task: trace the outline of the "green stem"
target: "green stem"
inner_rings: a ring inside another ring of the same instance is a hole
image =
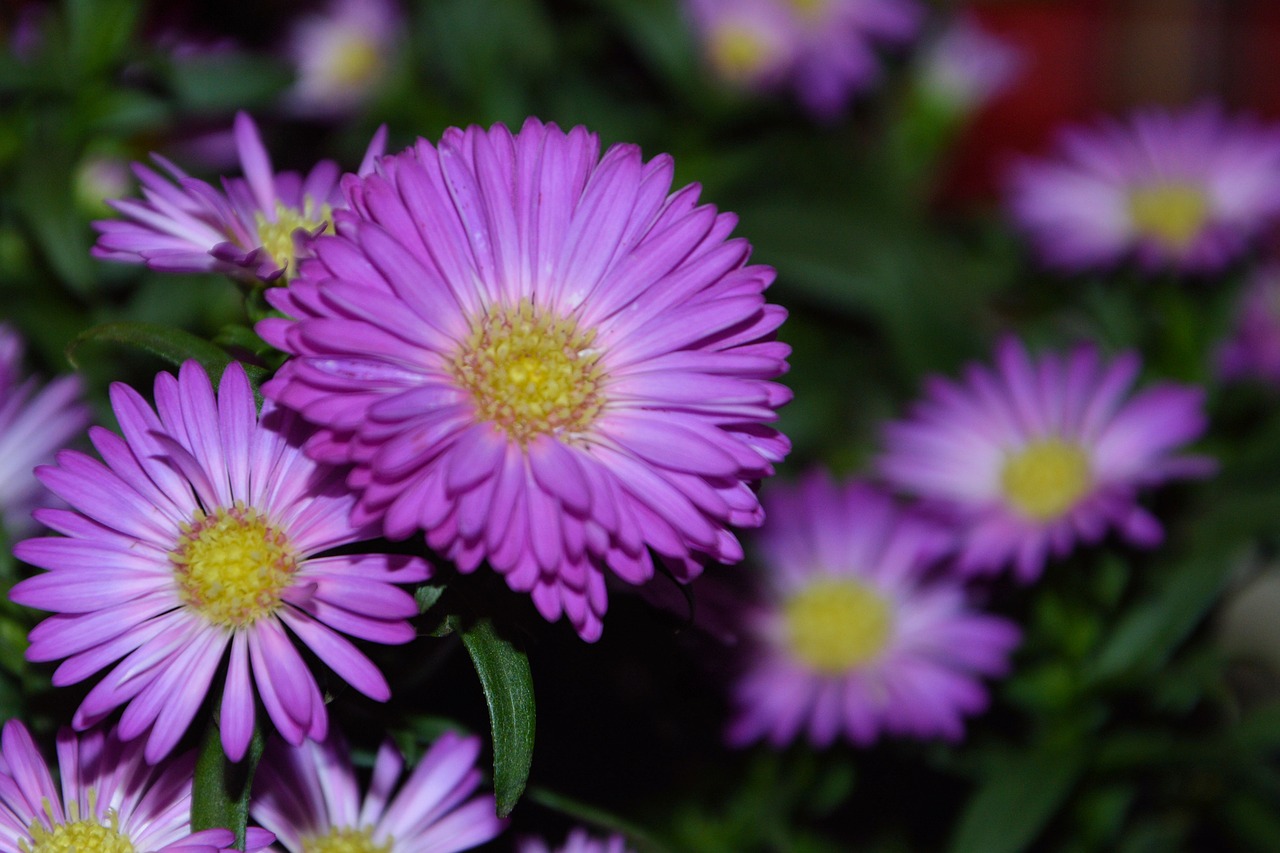
[[[231,829],[236,835],[235,848],[244,851],[252,779],[263,750],[264,740],[260,728],[256,727],[246,755],[240,762],[230,762],[225,754],[216,720],[211,720],[197,758],[193,788],[191,822],[193,831],[217,828]]]

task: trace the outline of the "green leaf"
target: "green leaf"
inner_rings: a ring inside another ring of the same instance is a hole
[[[1083,753],[1077,747],[1010,754],[988,765],[984,781],[969,802],[959,822],[957,831],[950,848],[951,853],[1013,853],[1027,848],[1063,803],[1083,769]]]
[[[207,730],[197,760],[192,792],[191,826],[193,831],[216,828],[229,829],[236,833],[236,848],[243,850],[248,819],[249,803],[253,776],[264,748],[264,739],[259,729],[255,729],[246,757],[237,763],[228,761],[223,749],[219,726],[212,721]]]
[[[491,721],[494,756],[494,783],[498,816],[505,817],[509,815],[524,791],[531,766],[536,720],[532,678],[527,656],[498,634],[489,620],[483,619],[462,627],[456,624],[482,684]]]
[[[116,343],[136,348],[160,358],[176,367],[191,359],[198,361],[206,370],[215,386],[225,368],[233,359],[218,346],[182,330],[154,324],[122,321],[103,324],[90,328],[76,337],[67,348],[67,358],[74,367],[79,367],[77,357],[82,346],[87,343]]]
[[[528,791],[529,800],[574,819],[579,822],[590,824],[607,832],[621,834],[627,837],[629,841],[642,845],[645,850],[654,853],[662,853],[670,849],[670,845],[660,841],[647,831],[635,824],[601,808],[544,788],[534,787]]]

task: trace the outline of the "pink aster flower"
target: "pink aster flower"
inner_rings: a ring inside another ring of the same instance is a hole
[[[1023,56],[1015,46],[985,30],[972,14],[960,14],[925,45],[919,60],[918,73],[921,87],[932,100],[957,113],[972,112],[1005,90],[1015,79],[1023,63]]]
[[[323,116],[339,115],[353,111],[371,96],[387,76],[399,33],[404,25],[399,10],[393,0],[331,0],[321,12],[304,16],[295,23],[289,37],[289,53],[296,66],[297,80],[285,97],[287,106],[296,113]]]
[[[517,853],[631,853],[631,849],[622,835],[615,834],[603,839],[592,836],[584,829],[580,827],[573,829],[567,836],[563,845],[558,847],[552,847],[540,839],[521,839],[517,848]]]
[[[600,157],[598,139],[581,127],[568,132],[530,119],[516,136],[502,126],[447,131],[438,147],[424,141],[378,164],[374,174],[346,184],[351,209],[338,213],[338,236],[320,238],[299,279],[267,297],[290,318],[262,320],[257,329],[268,342],[292,355],[263,393],[324,427],[306,447],[319,460],[355,464],[347,483],[361,492],[356,518],[381,520],[386,535],[400,539],[420,530],[465,573],[486,561],[552,621],[564,614],[585,639],[599,637],[606,605],[604,567],[631,584],[652,577],[651,547],[682,581],[697,575],[703,561],[736,562],[742,552],[728,525],[756,526],[763,516],[749,482],[768,475],[789,448],[785,437],[765,425],[791,394],[770,380],[785,371],[789,347],[772,339],[786,312],[763,301],[774,270],[748,263],[747,241],[728,238],[736,219],[698,202],[696,185],[671,194],[672,160],[664,155],[646,163],[635,146],[617,144]]]
[[[745,614],[750,661],[734,687],[735,715],[727,734],[732,745],[742,745],[763,739],[780,748],[804,734],[812,745],[826,747],[841,737],[860,746],[870,744],[884,734],[959,740],[963,735],[963,717],[985,710],[989,698],[979,678],[1003,674],[1020,633],[1010,621],[974,611],[961,584],[951,579],[926,580],[925,573],[952,544],[950,532],[896,506],[890,498],[861,482],[838,484],[818,471],[794,486],[769,490],[764,498],[769,520],[757,539],[762,600]]]
[[[1226,379],[1257,379],[1280,388],[1280,264],[1270,264],[1252,273],[1238,299],[1231,335],[1218,352],[1219,373]]]
[[[61,785],[57,783],[24,725],[15,719],[5,722],[0,744],[0,848],[11,853],[57,851],[101,851],[105,853],[217,853],[234,850],[235,834],[227,829],[213,829],[192,833],[190,815],[195,755],[190,753],[160,765],[147,764],[138,743],[123,742],[114,734],[95,729],[79,737],[66,728],[57,735],[57,752]],[[246,850],[253,851],[266,847],[272,840],[269,833],[253,827],[246,834]]]
[[[52,461],[55,452],[68,444],[89,423],[90,411],[82,401],[83,387],[79,377],[67,376],[56,379],[40,390],[35,379],[24,377],[22,370],[24,343],[15,330],[5,324],[0,324],[0,524],[10,536],[28,535],[34,528],[30,512],[48,495],[32,472],[36,466]]]
[[[1129,392],[1139,372],[1140,358],[1131,351],[1105,363],[1093,345],[1080,345],[1068,354],[1046,353],[1034,359],[1017,339],[1008,337],[997,348],[995,368],[972,363],[960,382],[933,377],[908,418],[885,426],[887,447],[877,465],[888,482],[922,499],[926,505],[955,520],[962,537],[959,570],[968,573],[992,573],[1012,563],[1021,581],[1038,578],[1049,555],[1062,558],[1078,542],[1095,543],[1112,527],[1133,545],[1152,548],[1162,540],[1162,525],[1136,501],[1139,490],[1175,478],[1206,476],[1215,469],[1211,459],[1176,454],[1184,446],[1206,430],[1203,389],[1161,381],[1131,396]]]
[[[481,747],[480,738],[445,733],[429,748],[397,792],[405,761],[390,740],[383,743],[375,760],[370,785],[363,798],[346,745],[335,731],[326,741],[292,747],[275,738],[269,745],[258,770],[250,809],[252,817],[275,834],[282,849],[291,853],[310,853],[321,850],[384,853],[451,853],[479,846],[499,835],[508,823],[497,817],[493,794],[474,795],[484,775],[475,766]]]
[[[235,119],[234,135],[245,177],[222,179],[222,192],[204,181],[191,177],[165,158],[153,153],[152,157],[168,174],[168,178],[139,163],[133,167],[142,187],[143,199],[120,199],[107,202],[126,218],[93,222],[100,235],[93,251],[94,256],[106,260],[145,264],[153,269],[171,272],[220,272],[244,279],[268,281],[294,277],[299,259],[306,256],[308,239],[330,227],[335,206],[341,206],[340,169],[333,161],[323,160],[304,176],[294,171],[275,173],[253,120],[241,111]],[[385,147],[384,127],[372,139],[358,172],[366,174]]]
[[[1106,121],[1093,128],[1075,128],[1062,133],[1059,152],[1051,159],[1019,161],[1012,170],[1008,203],[1017,224],[1026,232],[1045,263],[1069,271],[1108,267],[1131,257],[1148,273],[1168,269],[1189,273],[1213,273],[1238,257],[1257,234],[1280,215],[1280,130],[1244,119],[1227,120],[1216,106],[1208,105],[1176,115],[1155,109],[1137,112],[1126,122]]]
[[[914,38],[923,17],[923,8],[914,0],[708,0],[687,0],[691,19],[701,39],[710,66],[726,80],[756,88],[777,88],[787,85],[794,89],[803,106],[819,118],[831,120],[843,112],[853,97],[872,87],[881,77],[881,64],[877,48],[904,44]]]
[[[15,602],[56,613],[32,629],[27,657],[35,662],[65,659],[52,676],[56,686],[74,683],[118,662],[86,695],[72,722],[84,728],[124,704],[119,733],[127,741],[149,731],[145,757],[154,762],[170,751],[193,719],[223,661],[227,661],[220,713],[221,739],[233,761],[243,756],[253,730],[255,694],[278,731],[292,743],[326,735],[327,717],[321,691],[286,629],[344,680],[374,700],[388,699],[388,684],[372,663],[338,632],[381,643],[405,643],[415,635],[406,619],[418,612],[412,596],[393,584],[424,580],[429,571],[421,560],[380,554],[315,556],[374,535],[347,521],[354,500],[342,486],[343,472],[311,461],[298,447],[308,433],[292,414],[266,404],[260,421],[245,373],[236,363],[225,370],[216,399],[207,374],[194,362],[186,363],[177,378],[162,372],[155,382],[156,412],[127,385],[113,384],[110,397],[124,437],[97,427],[89,433],[104,462],[70,450],[58,455],[58,464],[37,470],[40,479],[72,508],[37,510],[37,518],[62,536],[24,540],[14,548],[18,558],[48,570],[15,585],[10,595]]]

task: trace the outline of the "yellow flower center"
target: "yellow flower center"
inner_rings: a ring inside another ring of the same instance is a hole
[[[1175,250],[1185,250],[1203,230],[1209,217],[1209,201],[1202,187],[1182,183],[1165,183],[1134,189],[1129,196],[1129,210],[1134,229],[1139,233]]]
[[[351,36],[346,38],[333,54],[327,76],[332,85],[349,88],[364,88],[377,78],[383,63],[383,59],[379,45],[372,40],[361,36]]]
[[[767,59],[768,47],[757,31],[749,27],[733,24],[726,24],[719,27],[711,34],[708,46],[708,56],[713,69],[722,79],[735,84],[749,83],[755,78]]]
[[[313,235],[323,228],[327,230],[331,227],[333,212],[329,204],[318,204],[309,196],[304,198],[302,211],[277,201],[275,211],[276,217],[274,222],[268,220],[262,211],[255,212],[255,225],[260,243],[277,265],[283,269],[286,282],[297,276],[298,257],[294,232],[301,228]]]
[[[333,828],[327,835],[310,837],[303,839],[303,853],[391,853],[393,843],[375,844],[372,839],[372,827],[364,828]]]
[[[210,516],[198,511],[195,520],[182,527],[182,534],[170,555],[181,600],[216,625],[232,628],[245,627],[274,612],[281,604],[281,594],[290,584],[297,565],[290,543],[284,533],[251,507],[247,508],[238,501],[229,509],[220,507]]]
[[[827,8],[829,0],[790,0],[790,4],[793,10],[802,18],[811,21],[818,19]]]
[[[1091,474],[1088,455],[1077,445],[1054,437],[1032,443],[1006,459],[1001,475],[1002,486],[1007,500],[1023,515],[1034,520],[1043,521],[1060,517],[1075,505],[1091,486]]]
[[[817,581],[789,599],[782,607],[789,649],[797,659],[818,673],[838,675],[866,664],[881,655],[890,638],[893,620],[890,603],[874,589],[856,580],[831,578]]]
[[[44,811],[49,818],[50,830],[40,821],[33,821],[27,831],[31,841],[19,838],[18,845],[23,853],[134,853],[135,849],[129,839],[120,833],[118,825],[118,816],[113,808],[106,813],[107,826],[91,818],[95,810],[96,791],[89,789],[90,816],[80,820],[78,802],[70,802],[67,809],[70,820],[65,823],[54,823],[52,807],[47,798],[44,801]]]
[[[513,439],[523,444],[543,433],[567,438],[587,430],[603,407],[603,372],[599,365],[600,352],[591,347],[595,331],[581,332],[573,319],[544,314],[524,298],[515,306],[493,307],[472,322],[470,331],[450,364],[456,380],[471,393],[479,417],[497,425]]]

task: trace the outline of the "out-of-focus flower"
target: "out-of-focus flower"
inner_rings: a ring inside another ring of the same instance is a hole
[[[704,46],[703,51],[712,69],[729,83],[772,89],[787,85],[793,88],[802,105],[819,118],[832,119],[842,113],[854,97],[875,85],[882,73],[877,48],[904,44],[915,36],[923,17],[923,8],[914,0],[707,0],[687,0],[690,16]]]
[[[1072,128],[1062,134],[1057,155],[1047,159],[1023,159],[1012,166],[1008,203],[1017,225],[1025,231],[1045,263],[1071,272],[1106,267],[1131,258],[1148,273],[1169,269],[1186,273],[1212,273],[1238,257],[1256,235],[1280,215],[1280,128],[1263,127],[1248,119],[1226,119],[1218,107],[1210,105],[1175,114],[1153,109],[1137,112],[1126,122],[1108,120],[1092,128]]]
[[[304,176],[296,172],[275,173],[256,126],[246,113],[236,115],[234,133],[245,177],[222,179],[223,191],[188,175],[159,154],[152,157],[171,176],[167,178],[139,163],[133,168],[142,186],[143,200],[121,199],[107,202],[126,219],[94,221],[99,237],[92,254],[101,259],[145,264],[153,269],[174,272],[221,272],[241,278],[268,281],[293,277],[310,238],[330,228],[335,207],[342,204],[339,167],[333,161],[323,160]],[[385,127],[374,135],[358,172],[366,174],[385,147]]]
[[[0,848],[11,853],[216,853],[234,850],[235,834],[227,829],[212,829],[192,833],[190,816],[195,755],[190,753],[160,765],[146,763],[139,744],[122,742],[114,732],[106,733],[99,728],[79,736],[64,728],[57,736],[60,787],[55,781],[38,748],[21,722],[9,719],[3,726],[0,768]],[[246,834],[246,849],[253,852],[271,844],[271,835],[253,827]]]
[[[402,16],[393,0],[332,0],[323,11],[302,17],[293,26],[289,39],[288,51],[297,68],[297,81],[284,97],[287,107],[299,114],[329,116],[351,112],[367,101],[387,76],[395,53],[398,32],[402,26]]]
[[[363,797],[346,745],[336,731],[325,741],[292,747],[277,739],[270,743],[259,766],[250,809],[253,818],[276,835],[279,845],[290,853],[329,851],[350,853],[451,853],[480,845],[502,833],[507,821],[497,818],[493,794],[474,795],[484,775],[475,766],[481,745],[479,738],[446,733],[432,745],[397,792],[396,787],[405,766],[402,756],[390,741],[384,742],[376,757],[369,790]]]
[[[82,401],[83,387],[79,377],[67,376],[56,379],[39,391],[35,378],[24,378],[22,363],[24,347],[21,337],[8,325],[0,323],[0,522],[11,537],[28,535],[35,527],[30,513],[48,495],[32,471],[38,466],[52,461],[54,454],[84,429],[90,419],[90,411]]]
[[[1105,364],[1094,345],[1080,345],[1068,354],[1046,353],[1034,359],[1019,341],[1009,336],[997,347],[995,368],[971,363],[961,382],[934,377],[927,381],[925,398],[915,404],[908,418],[885,426],[886,446],[877,468],[890,483],[920,498],[926,506],[954,520],[962,538],[958,568],[965,573],[993,573],[1012,563],[1019,578],[1027,582],[1039,576],[1048,556],[1063,557],[1077,541],[1093,543],[1113,527],[1132,544],[1152,548],[1162,540],[1162,525],[1136,501],[1139,489],[1177,478],[1207,476],[1215,467],[1206,457],[1175,455],[1184,446],[1206,430],[1203,389],[1166,382],[1155,384],[1126,399],[1141,366],[1138,355],[1130,351]]]
[[[972,15],[959,15],[925,45],[918,61],[918,80],[924,95],[950,112],[960,114],[971,113],[1006,89],[1016,77],[1023,61],[1020,51],[1012,44],[986,31]]]
[[[571,830],[561,847],[551,847],[541,839],[525,838],[520,840],[517,847],[517,853],[631,853],[624,836],[615,834],[603,839],[594,837],[583,828],[579,827]]]
[[[73,176],[73,193],[78,207],[88,215],[93,216],[108,215],[112,212],[107,200],[122,196],[133,188],[134,182],[128,163],[122,158],[105,154],[91,154],[80,161]]]
[[[10,596],[17,603],[55,612],[31,631],[27,658],[38,662],[66,658],[53,674],[54,685],[72,684],[120,661],[86,696],[72,722],[82,729],[127,703],[118,732],[128,741],[150,730],[145,755],[153,762],[168,754],[190,724],[222,662],[228,659],[220,711],[221,741],[233,761],[243,756],[253,730],[255,693],[278,731],[292,743],[326,735],[327,715],[319,686],[285,628],[360,693],[383,701],[390,688],[375,666],[337,631],[381,643],[406,643],[415,633],[406,620],[418,612],[413,597],[393,584],[424,580],[429,570],[419,559],[379,554],[312,556],[375,535],[347,521],[353,499],[342,485],[343,472],[314,463],[298,447],[309,433],[293,414],[266,404],[259,422],[252,390],[238,363],[225,369],[216,400],[207,374],[194,362],[186,363],[177,378],[162,372],[155,383],[156,412],[132,389],[117,382],[111,389],[112,404],[124,437],[97,427],[89,433],[105,464],[74,450],[58,454],[58,464],[37,469],[41,481],[73,508],[37,510],[36,518],[63,536],[23,540],[14,549],[20,559],[49,570],[15,585]]]
[[[824,472],[816,472],[794,487],[770,487],[764,498],[768,520],[757,541],[763,600],[743,617],[754,640],[745,647],[751,659],[734,687],[735,713],[728,740],[737,746],[763,739],[780,748],[803,734],[814,746],[825,747],[841,737],[859,745],[871,744],[883,734],[958,740],[963,736],[963,718],[986,708],[987,694],[978,677],[1002,674],[1020,633],[1011,622],[973,610],[960,583],[950,580],[925,581],[924,575],[953,542],[948,530],[899,509],[889,497],[862,483],[835,484]]]
[[[355,464],[347,483],[361,492],[356,518],[381,520],[386,535],[399,539],[423,529],[430,544],[469,572],[485,560],[552,621],[564,614],[584,639],[598,638],[606,605],[604,566],[634,585],[652,577],[651,547],[682,581],[698,575],[703,561],[735,562],[742,552],[728,525],[757,526],[763,515],[749,483],[770,474],[790,445],[768,425],[791,393],[771,380],[785,371],[789,347],[772,338],[786,312],[763,301],[774,270],[747,263],[750,247],[744,239],[727,239],[737,219],[698,202],[696,185],[671,194],[672,160],[664,155],[645,163],[635,145],[616,145],[600,158],[598,138],[581,127],[568,132],[530,119],[516,136],[502,126],[448,130],[437,148],[425,140],[379,164],[374,174],[346,185],[350,209],[338,213],[338,236],[318,239],[298,281],[267,296],[288,318],[259,322],[264,340],[292,355],[263,392],[325,428],[306,447],[317,459]]]
[[[1271,264],[1253,272],[1240,294],[1236,309],[1232,334],[1219,350],[1218,357],[1219,372],[1226,380],[1257,379],[1280,388],[1280,265]]]

